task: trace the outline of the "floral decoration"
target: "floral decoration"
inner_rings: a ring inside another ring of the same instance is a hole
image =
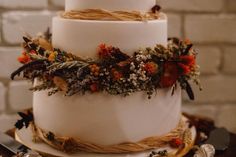
[[[174,92],[178,83],[189,95],[190,99],[194,99],[194,95],[189,82],[191,80],[200,86],[199,79],[199,67],[196,63],[196,53],[191,42],[187,40],[183,41],[176,38],[170,38],[167,47],[158,44],[152,48],[139,49],[130,56],[122,52],[119,48],[102,44],[98,46],[97,54],[97,58],[93,59],[84,59],[80,57],[53,47],[51,43],[50,35],[42,35],[35,38],[27,37],[23,37],[24,41],[23,45],[24,50],[18,60],[18,61],[24,65],[11,74],[12,80],[17,75],[23,74],[23,77],[33,82],[37,79],[37,84],[30,89],[34,91],[47,90],[49,95],[55,94],[60,91],[64,92],[66,96],[71,96],[78,93],[83,94],[87,92],[106,92],[112,95],[118,95],[127,96],[135,92],[143,91],[146,92],[149,98],[160,88],[168,88],[172,87]]]

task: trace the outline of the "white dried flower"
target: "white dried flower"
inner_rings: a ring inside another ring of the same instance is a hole
[[[134,74],[130,74],[130,80],[137,80],[137,75],[133,73]]]
[[[134,71],[136,67],[135,66],[134,62],[131,62],[130,65],[130,70],[133,71]]]
[[[215,150],[214,146],[213,146],[209,144],[205,144],[201,146],[198,150],[194,156],[195,157],[214,157],[215,155]]]

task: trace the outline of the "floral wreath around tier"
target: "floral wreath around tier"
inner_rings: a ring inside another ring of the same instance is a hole
[[[144,91],[146,92],[149,98],[159,89],[173,87],[172,95],[175,92],[178,82],[182,89],[186,90],[190,99],[194,100],[194,94],[190,85],[189,80],[191,80],[200,86],[199,77],[200,74],[199,67],[196,63],[196,51],[192,48],[193,44],[188,40],[182,41],[176,38],[170,38],[168,41],[168,46],[166,47],[157,44],[154,48],[149,48],[141,49],[135,52],[130,56],[122,52],[119,48],[103,44],[99,45],[97,54],[98,58],[96,59],[84,59],[70,53],[54,48],[51,43],[51,36],[49,32],[39,36],[37,38],[23,37],[24,41],[23,45],[24,50],[18,61],[24,65],[11,74],[11,78],[13,79],[18,75],[23,74],[23,77],[33,82],[37,79],[37,85],[31,88],[31,90],[36,91],[47,90],[49,95],[52,95],[60,91],[64,92],[66,96],[71,96],[78,93],[83,94],[87,92],[95,93],[98,92],[106,92],[112,95],[118,95],[127,96],[135,92]]]

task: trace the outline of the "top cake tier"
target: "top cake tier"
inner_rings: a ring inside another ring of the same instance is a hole
[[[65,6],[66,11],[74,10],[93,9],[104,9],[114,11],[136,11],[145,12],[150,11],[151,8],[156,4],[156,0],[66,0],[66,8]]]

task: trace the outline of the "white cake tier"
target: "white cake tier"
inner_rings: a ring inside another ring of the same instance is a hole
[[[148,137],[163,135],[169,132],[177,126],[181,115],[181,90],[179,86],[174,95],[172,95],[172,89],[164,89],[158,90],[157,94],[152,99],[148,99],[146,94],[142,92],[133,94],[127,97],[113,96],[101,93],[93,94],[87,94],[82,96],[78,95],[70,97],[65,97],[60,93],[53,96],[49,97],[45,91],[41,92],[35,92],[34,95],[33,109],[36,125],[47,131],[50,131],[60,136],[63,136],[77,138],[98,144],[108,145],[117,144],[124,142],[136,142]]]
[[[53,24],[52,31],[53,35],[52,42],[54,47],[85,57],[95,57],[97,48],[101,43],[118,47],[124,52],[131,55],[136,51],[141,48],[152,47],[159,44],[167,45],[167,18],[165,14],[161,14],[161,20],[156,20],[144,22],[132,21],[98,21],[82,20],[78,20],[64,19],[60,17],[55,17],[53,20]]]
[[[93,9],[104,9],[114,11],[138,11],[145,12],[150,11],[152,7],[156,4],[156,0],[66,0],[66,11],[73,10]]]

